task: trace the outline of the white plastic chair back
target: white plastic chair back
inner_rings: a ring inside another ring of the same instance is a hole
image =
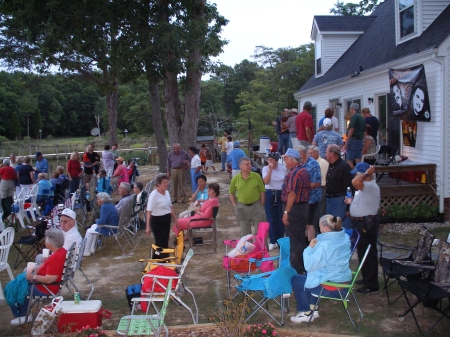
[[[14,279],[11,269],[8,263],[8,259],[10,248],[14,240],[15,229],[13,227],[9,227],[0,234],[0,272],[7,270],[10,280]],[[4,296],[2,286],[0,281],[0,300],[4,300]]]

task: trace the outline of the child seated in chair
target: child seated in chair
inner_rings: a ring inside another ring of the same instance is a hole
[[[105,192],[111,195],[112,191],[112,188],[110,184],[110,180],[107,176],[106,170],[102,169],[101,169],[97,177],[97,182],[96,191],[99,192]]]

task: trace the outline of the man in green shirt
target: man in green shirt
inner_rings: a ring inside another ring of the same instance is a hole
[[[350,114],[352,115],[347,132],[347,140],[344,146],[346,150],[346,160],[352,169],[354,167],[353,162],[359,163],[361,160],[363,145],[363,139],[366,126],[365,119],[361,114],[359,104],[354,103],[350,105]]]
[[[264,208],[265,198],[265,187],[262,179],[260,175],[251,171],[252,166],[251,161],[248,157],[241,157],[239,163],[240,173],[234,176],[230,183],[229,192],[230,201],[234,208],[235,212],[241,231],[241,237],[252,233],[251,228],[252,221],[254,226],[254,230],[253,234],[257,233],[259,222],[264,222],[266,219]]]

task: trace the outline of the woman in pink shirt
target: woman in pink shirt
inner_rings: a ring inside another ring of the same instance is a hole
[[[209,218],[213,218],[213,207],[219,207],[218,197],[220,194],[220,189],[219,184],[215,183],[208,184],[208,199],[204,202],[199,210],[196,210],[194,215],[190,217],[186,218],[179,218],[173,229],[174,233],[177,235],[182,230],[186,230],[190,228],[206,227],[212,225],[213,220],[209,220],[197,221],[189,223],[191,219]]]

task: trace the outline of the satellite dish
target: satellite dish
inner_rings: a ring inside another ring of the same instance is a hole
[[[99,128],[95,127],[91,130],[91,135],[94,136],[98,136],[100,132]]]

